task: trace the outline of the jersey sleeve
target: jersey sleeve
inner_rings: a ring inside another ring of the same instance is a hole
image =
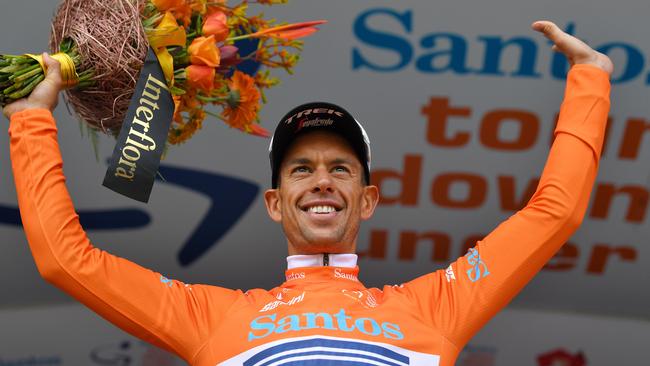
[[[609,108],[609,76],[603,71],[590,65],[576,65],[569,72],[564,100],[562,105],[553,143],[537,189],[525,207],[502,223],[465,255],[454,262],[445,270],[440,270],[416,279],[404,285],[402,289],[416,304],[430,323],[444,332],[450,341],[460,349],[487,321],[510,301],[533,277],[569,238],[581,223],[597,173],[598,163],[603,143]]]
[[[199,349],[209,333],[222,318],[227,310],[242,292],[211,286],[196,285],[190,286],[177,281],[172,281],[154,272],[94,247],[90,242],[80,224],[65,184],[55,122],[50,112],[42,108],[14,113],[9,129],[11,157],[18,199],[24,230],[39,272],[45,279],[66,292],[106,319],[133,335],[173,352],[189,362]]]

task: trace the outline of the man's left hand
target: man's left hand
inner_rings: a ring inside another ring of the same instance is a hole
[[[611,75],[613,71],[613,64],[608,56],[596,51],[579,39],[563,31],[555,24],[549,21],[537,21],[532,24],[533,29],[543,34],[554,43],[553,49],[564,54],[572,65],[577,64],[589,64],[600,68]]]

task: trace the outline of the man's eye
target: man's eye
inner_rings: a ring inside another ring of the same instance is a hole
[[[349,169],[347,167],[343,166],[337,166],[333,168],[333,170],[334,172],[345,173],[349,172]]]
[[[304,166],[298,166],[293,169],[292,173],[307,173],[311,170],[308,167]]]

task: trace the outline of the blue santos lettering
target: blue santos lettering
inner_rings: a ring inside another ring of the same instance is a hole
[[[248,335],[248,341],[253,341],[251,340],[263,338],[273,333],[275,329],[275,324],[276,314],[271,314],[258,317],[252,320],[250,324],[250,331]],[[265,331],[261,334],[253,334],[257,331]]]
[[[160,282],[168,286],[168,287],[172,287],[173,285],[173,280],[171,280],[167,278],[166,277],[161,275],[160,278]]]
[[[471,42],[462,34],[447,32],[439,32],[424,34],[418,39],[413,39],[412,34],[416,31],[413,18],[414,11],[410,10],[399,11],[391,8],[371,8],[360,13],[356,18],[353,25],[353,32],[359,44],[352,47],[352,70],[366,69],[377,72],[398,72],[412,64],[418,72],[430,74],[452,73],[460,75],[470,74],[501,77],[532,78],[541,78],[545,76],[543,67],[539,67],[541,36],[519,36],[507,37],[496,35],[478,35],[476,44]],[[638,46],[628,43],[616,41],[604,43],[593,48],[613,58],[617,67],[612,79],[612,83],[626,83],[644,78],[644,71],[646,64],[644,54]],[[560,80],[565,79],[569,66],[568,60],[560,53],[552,51],[550,47],[542,47],[543,51],[550,53],[550,62],[547,67],[548,77]],[[472,68],[468,63],[468,54],[483,56]],[[575,34],[575,24],[571,22],[565,26],[565,31],[570,34]],[[650,72],[643,82],[650,86]],[[481,47],[481,51],[470,48]],[[418,47],[421,52],[417,55]]]
[[[250,330],[248,334],[248,341],[264,338],[274,333],[280,334],[290,332],[313,329],[317,329],[336,330],[346,332],[351,332],[358,331],[364,334],[372,336],[382,336],[388,339],[402,340],[404,336],[398,324],[387,322],[380,323],[374,319],[368,317],[355,319],[345,314],[345,309],[340,309],[337,313],[333,314],[325,313],[312,313],[292,314],[276,320],[277,314],[264,315],[253,319],[250,324]]]
[[[475,282],[482,278],[490,274],[489,273],[487,266],[481,259],[479,252],[475,248],[470,248],[468,252],[465,256],[469,265],[474,266],[468,270],[467,269],[467,274],[470,281]]]

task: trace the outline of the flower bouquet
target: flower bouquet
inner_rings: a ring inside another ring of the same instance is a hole
[[[303,45],[299,38],[312,34],[323,21],[315,21],[292,24],[279,24],[260,15],[247,15],[251,2],[264,5],[285,4],[288,0],[243,0],[231,5],[227,0],[63,0],[53,18],[50,50],[61,65],[66,101],[90,130],[114,136],[118,139],[108,176],[132,183],[138,180],[138,169],[142,168],[148,185],[135,184],[136,195],[120,192],[146,203],[165,145],[185,143],[200,128],[206,115],[212,116],[243,132],[260,136],[268,136],[269,132],[259,125],[258,115],[261,103],[265,103],[264,90],[278,84],[278,79],[270,74],[270,69],[280,68],[291,74]],[[44,77],[44,63],[39,55],[0,55],[0,105],[5,105],[28,95]],[[143,165],[143,155],[154,151],[153,163]],[[220,113],[207,110],[210,105],[220,108]],[[154,126],[159,136],[146,136],[148,132],[153,133]],[[154,99],[143,99],[147,95]]]

